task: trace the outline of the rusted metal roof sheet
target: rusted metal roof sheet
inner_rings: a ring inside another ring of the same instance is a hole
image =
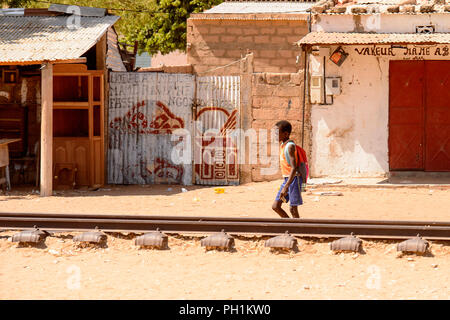
[[[118,45],[118,37],[114,27],[110,27],[107,32],[107,47],[106,64],[107,68],[113,71],[118,72],[125,72],[127,71],[121,57]]]
[[[99,40],[110,26],[114,24],[120,17],[116,16],[94,17],[66,16],[49,17],[17,16],[0,16],[0,63],[17,63],[68,60],[79,58]],[[79,27],[73,28],[68,28],[77,24],[79,18]]]
[[[347,44],[353,45],[374,44],[410,43],[421,44],[428,44],[439,43],[446,44],[450,43],[450,33],[419,34],[412,34],[380,33],[344,33],[322,32],[311,32],[297,42],[297,45],[303,45],[307,44],[312,45],[320,45]]]

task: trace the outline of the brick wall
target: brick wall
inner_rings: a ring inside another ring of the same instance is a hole
[[[187,28],[188,58],[188,63],[193,65],[194,73],[199,73],[222,66],[227,65],[243,57],[247,53],[251,51],[254,55],[254,72],[274,72],[295,73],[300,68],[296,63],[296,56],[300,53],[300,49],[293,44],[307,34],[307,24],[304,17],[294,20],[243,20],[211,19],[200,19],[198,14],[188,20]],[[239,73],[239,64],[228,67],[227,74]]]
[[[292,124],[293,130],[290,138],[300,145],[302,141],[303,111],[303,90],[304,74],[302,70],[296,73],[255,73],[252,77],[252,101],[251,105],[252,119],[251,127],[256,130],[261,129],[271,129],[278,120],[287,120]],[[281,178],[279,170],[275,174],[269,175],[262,174],[261,169],[271,167],[268,165],[257,164],[252,166],[251,181],[268,181]],[[309,136],[308,111],[305,107],[305,126],[304,147],[307,153],[309,152]],[[276,155],[271,161],[276,161],[278,166],[278,159]]]

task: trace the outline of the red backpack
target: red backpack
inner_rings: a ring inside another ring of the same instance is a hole
[[[290,141],[286,144],[292,143],[294,144],[296,148],[295,157],[296,163],[299,164],[303,163],[305,164],[306,172],[306,177],[303,179],[306,184],[307,180],[308,176],[309,178],[309,169],[307,157],[305,150],[298,145],[297,145],[292,141]],[[290,166],[292,166],[289,160],[288,148],[284,148],[285,156],[286,160]]]

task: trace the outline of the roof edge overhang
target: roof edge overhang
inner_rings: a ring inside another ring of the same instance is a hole
[[[121,17],[119,16],[113,16],[117,18],[116,19],[115,21],[107,26],[98,34],[96,38],[89,47],[83,54],[84,54],[87,52],[94,46],[102,39],[102,37],[106,35],[109,28],[114,27],[115,23],[121,19]],[[116,34],[118,33],[114,30],[116,33]]]
[[[189,18],[191,20],[306,20],[310,13],[304,12],[306,13],[243,13],[239,14],[231,13],[227,14],[223,13],[201,13],[191,14]]]
[[[81,57],[76,59],[60,60],[53,60],[29,61],[16,61],[4,62],[0,61],[0,66],[8,65],[13,66],[21,65],[19,66],[28,65],[37,65],[45,63],[56,64],[69,64],[86,63],[87,59],[85,57]]]
[[[450,33],[417,34],[415,33],[363,33],[315,32],[311,32],[295,43],[298,46],[337,45],[380,45],[403,44],[427,45],[444,44],[450,44]]]
[[[436,12],[416,12],[412,13],[404,12],[382,12],[374,13],[381,16],[404,16],[408,17],[419,16],[423,16],[428,15],[426,16],[435,15],[450,15],[450,12],[445,11],[439,12],[434,11]],[[374,14],[373,12],[359,13],[346,12],[344,13],[322,12],[324,13],[312,13],[312,15],[320,17],[331,16],[335,17],[336,16],[373,16]]]

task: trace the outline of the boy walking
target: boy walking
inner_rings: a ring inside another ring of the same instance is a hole
[[[299,218],[298,206],[303,204],[301,193],[301,188],[302,180],[306,180],[306,172],[301,165],[300,155],[297,155],[299,161],[296,161],[296,145],[293,141],[289,139],[292,129],[292,125],[287,121],[283,120],[276,123],[279,131],[280,153],[280,162],[281,172],[284,180],[279,190],[275,200],[272,206],[272,209],[283,218],[289,218],[288,214],[281,208],[282,202],[289,202],[290,208],[290,212],[293,218]]]

